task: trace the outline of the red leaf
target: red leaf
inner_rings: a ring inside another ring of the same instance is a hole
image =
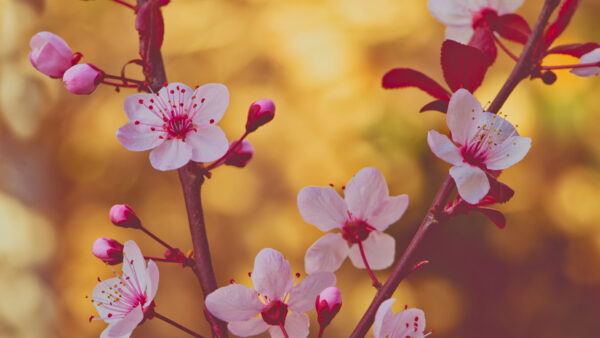
[[[497,32],[501,36],[506,39],[523,44],[527,42],[531,30],[527,22],[519,15],[510,13],[500,16],[492,22],[492,29]]]
[[[477,48],[465,45],[452,40],[445,40],[442,46],[441,55],[441,62],[445,79],[449,86],[453,92],[461,88],[464,88],[472,92],[480,86],[482,82],[489,65],[489,57]]]
[[[600,44],[592,42],[587,43],[579,43],[563,45],[558,46],[553,48],[546,52],[546,55],[551,54],[564,54],[573,56],[579,58],[584,55],[598,48],[600,48]]]
[[[149,65],[151,61],[150,51],[159,51],[163,43],[164,31],[164,22],[160,8],[161,4],[160,2],[148,1],[138,9],[136,18],[135,27],[139,34],[140,47],[139,51],[141,58]]]
[[[444,113],[448,112],[447,111],[448,106],[449,102],[448,101],[440,100],[430,102],[421,108],[420,113],[427,111],[438,111]]]
[[[549,27],[546,32],[545,39],[545,44],[546,48],[550,46],[559,35],[565,30],[572,18],[578,5],[580,0],[565,0],[559,11],[558,15],[555,21]]]
[[[486,54],[489,58],[489,65],[493,64],[497,56],[497,49],[495,44],[494,37],[491,35],[494,34],[488,26],[485,26],[476,28],[472,37],[468,45],[477,48]]]
[[[502,212],[499,211],[494,209],[484,208],[476,208],[478,209],[474,209],[474,211],[478,211],[492,221],[495,225],[501,229],[504,229],[506,224],[506,219]]]
[[[512,198],[514,194],[514,190],[507,185],[488,175],[488,179],[490,184],[490,189],[488,193],[476,206],[484,206],[493,204],[498,203],[506,203]]]
[[[424,91],[433,97],[445,101],[449,101],[451,94],[434,80],[430,78],[426,75],[418,71],[407,68],[396,68],[387,72],[382,79],[382,86],[386,89],[394,89],[408,87],[416,87]]]

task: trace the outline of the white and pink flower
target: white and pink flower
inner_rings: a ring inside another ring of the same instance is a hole
[[[124,147],[132,151],[142,151],[154,149],[150,154],[150,162],[154,168],[162,171],[177,169],[185,165],[191,160],[197,162],[210,162],[218,159],[226,153],[229,143],[223,131],[216,125],[222,118],[229,104],[229,92],[223,84],[207,84],[199,87],[194,91],[184,84],[178,83],[172,83],[161,88],[159,92],[154,94],[135,94],[126,98],[124,104],[124,110],[130,122],[121,127],[117,132],[117,138]]]
[[[289,263],[278,251],[267,248],[260,251],[255,259],[254,268],[251,274],[254,290],[236,283],[217,289],[206,297],[205,306],[212,314],[223,321],[227,321],[229,330],[236,335],[244,337],[256,335],[268,330],[272,337],[284,337],[283,329],[290,338],[308,337],[309,332],[309,317],[304,313],[314,308],[316,298],[323,289],[336,284],[335,274],[327,272],[321,272],[307,276],[302,282],[294,285],[296,279],[293,278]]]
[[[433,16],[439,21],[447,26],[446,33],[446,38],[454,40],[464,44],[468,44],[472,37],[476,28],[482,24],[482,20],[486,20],[491,17],[494,18],[504,14],[511,13],[517,10],[522,4],[524,0],[428,0],[428,7]]]
[[[147,265],[139,248],[135,242],[130,240],[124,243],[122,274],[110,279],[102,281],[93,289],[92,301],[98,311],[99,317],[91,317],[90,320],[101,319],[108,323],[108,327],[101,333],[101,338],[129,337],[132,332],[142,321],[146,313],[153,310],[153,300],[157,291],[159,280],[159,269],[153,261],[149,260]]]
[[[569,71],[577,76],[586,77],[592,76],[600,74],[600,47],[590,52],[583,55],[580,59],[579,64],[591,64],[595,63],[598,65],[588,67],[578,68],[574,68]]]
[[[387,337],[392,338],[422,338],[427,336],[431,333],[424,334],[426,324],[424,312],[422,310],[415,308],[406,308],[395,315],[392,310],[392,305],[396,300],[392,298],[383,302],[378,309],[376,314],[373,326],[374,338],[383,338]]]
[[[453,165],[450,169],[450,174],[456,183],[459,194],[467,203],[476,204],[489,192],[490,185],[486,171],[493,170],[504,170],[518,162],[527,154],[531,146],[531,139],[519,136],[514,126],[509,122],[500,116],[484,111],[479,102],[466,89],[460,89],[453,94],[450,100],[446,117],[447,123],[451,133],[451,138],[434,130],[429,131],[427,140],[432,152],[441,159]]]
[[[332,187],[306,187],[299,192],[297,200],[299,211],[305,221],[325,232],[337,229],[341,232],[327,234],[315,242],[307,251],[305,258],[305,270],[310,274],[319,271],[336,271],[348,255],[356,268],[365,268],[362,250],[370,269],[378,270],[387,268],[393,263],[395,250],[395,241],[393,237],[383,232],[403,215],[408,205],[409,200],[408,195],[390,196],[384,176],[375,168],[364,168],[351,179],[344,190],[345,200]]]
[[[29,54],[29,59],[31,63],[37,70],[46,75],[53,78],[61,78],[67,69],[78,62],[81,54],[75,55],[65,41],[59,36],[50,32],[43,31],[34,35],[30,41],[30,45],[32,49]]]

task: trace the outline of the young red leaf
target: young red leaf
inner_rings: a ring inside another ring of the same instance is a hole
[[[408,87],[415,87],[420,89],[437,99],[445,101],[449,101],[451,94],[434,80],[430,78],[426,75],[418,71],[407,68],[397,68],[389,71],[382,77],[382,86],[386,89],[394,89]]]
[[[140,45],[139,52],[142,59],[149,65],[151,61],[150,51],[159,51],[162,45],[164,34],[164,23],[162,15],[160,11],[161,3],[154,1],[148,1],[138,9],[136,18],[135,27],[139,34],[139,39]]]
[[[551,54],[564,54],[573,56],[579,58],[584,55],[598,48],[600,48],[600,44],[592,42],[587,43],[579,43],[563,45],[558,46],[553,48],[546,52],[546,55]]]
[[[464,88],[472,92],[480,86],[487,70],[490,64],[489,60],[489,56],[477,48],[465,45],[452,40],[445,40],[442,46],[441,55],[441,61],[444,77],[449,86],[453,92],[461,88]]]
[[[473,210],[479,212],[482,214],[492,221],[497,227],[501,229],[505,228],[506,223],[506,219],[502,212],[499,211],[494,209],[484,208],[477,208]]]
[[[500,16],[492,22],[492,29],[498,33],[501,36],[506,39],[523,44],[527,42],[531,29],[526,21],[519,15],[512,13]]]
[[[488,193],[476,206],[484,206],[493,204],[498,203],[506,203],[512,198],[514,194],[514,190],[507,185],[488,175],[488,179],[490,184],[490,189]]]
[[[469,46],[477,48],[486,54],[489,58],[489,65],[493,64],[497,56],[497,50],[494,39],[492,30],[486,25],[475,29],[474,33],[469,42]]]
[[[427,104],[421,108],[419,112],[421,113],[427,111],[438,111],[444,113],[448,112],[447,111],[448,106],[449,102],[448,101],[440,100],[436,100]]]
[[[556,19],[550,26],[546,31],[545,40],[545,44],[546,48],[550,46],[561,33],[565,30],[573,16],[578,5],[580,0],[565,0],[560,9],[558,15]]]

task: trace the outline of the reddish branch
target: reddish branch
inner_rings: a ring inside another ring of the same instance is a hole
[[[437,193],[425,217],[408,246],[396,264],[389,278],[377,293],[369,307],[352,333],[350,337],[354,338],[365,337],[373,322],[377,311],[382,302],[391,297],[400,283],[410,271],[407,264],[412,255],[423,239],[429,227],[443,220],[441,216],[444,206],[455,185],[451,177],[447,176]],[[559,4],[561,0],[546,0],[536,24],[515,67],[489,108],[490,112],[497,113],[519,82],[526,78],[530,73],[535,64],[532,57],[536,47],[542,36],[543,31],[552,13]]]

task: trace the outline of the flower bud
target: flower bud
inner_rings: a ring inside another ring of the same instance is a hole
[[[544,83],[548,85],[550,85],[554,83],[557,79],[557,77],[555,73],[549,70],[542,73],[541,77]]]
[[[122,204],[117,204],[112,207],[109,213],[110,220],[114,225],[127,228],[141,228],[141,222],[135,213],[128,205]]]
[[[327,326],[339,311],[342,304],[341,293],[339,289],[335,287],[328,287],[319,294],[316,299],[316,304],[315,304],[318,317],[318,321],[321,327]]]
[[[65,72],[69,68],[78,61],[68,45],[61,37],[49,32],[39,32],[30,39],[30,45],[32,49],[29,55],[30,62],[37,70],[46,75],[53,78],[61,78]]]
[[[274,118],[275,110],[275,106],[272,100],[268,99],[263,99],[253,103],[249,109],[247,121],[246,126],[246,131],[249,133],[254,131],[261,126],[272,120]]]
[[[124,246],[119,242],[113,239],[103,237],[99,238],[93,243],[92,252],[95,256],[104,262],[111,265],[118,264],[123,261],[123,250]]]
[[[103,78],[103,72],[92,65],[88,63],[83,64],[78,64],[69,68],[63,75],[63,81],[66,89],[73,94],[86,95],[92,93]]]
[[[254,150],[249,141],[243,140],[240,145],[237,141],[231,142],[230,147],[231,152],[229,156],[225,161],[226,165],[234,166],[242,168],[246,166],[248,162],[252,159]],[[235,149],[231,149],[235,146]]]

